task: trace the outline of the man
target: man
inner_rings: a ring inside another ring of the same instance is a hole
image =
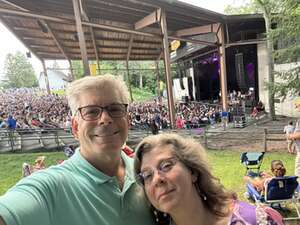
[[[72,130],[74,135],[79,141],[80,147],[70,159],[65,161],[62,165],[39,171],[22,180],[2,197],[0,197],[0,214],[3,220],[0,225],[78,225],[152,225],[152,220],[149,209],[140,187],[135,182],[133,174],[133,162],[121,149],[128,135],[128,116],[127,112],[128,92],[124,82],[108,75],[107,76],[85,77],[74,82],[68,87],[67,96],[72,113]]]
[[[295,175],[300,177],[300,119],[298,119],[295,126],[294,133],[290,134],[287,134],[287,139],[294,141],[296,148],[297,156],[296,154],[295,165]],[[298,99],[295,104],[296,107],[299,112],[300,112],[300,99]]]

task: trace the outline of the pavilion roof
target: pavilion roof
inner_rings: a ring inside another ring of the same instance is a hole
[[[83,30],[86,42],[87,55],[89,60],[95,60],[98,55],[99,60],[126,60],[129,56],[129,60],[156,60],[162,57],[162,37],[159,23],[151,23],[146,26],[140,26],[143,19],[161,9],[165,9],[168,29],[168,33],[174,40],[176,36],[176,31],[213,24],[222,23],[226,20],[226,16],[222,14],[217,13],[181,2],[173,0],[81,0]],[[72,0],[0,0],[0,18],[4,25],[40,59],[67,59],[72,60],[81,59],[81,54],[76,26]],[[130,56],[127,55],[130,47]]]

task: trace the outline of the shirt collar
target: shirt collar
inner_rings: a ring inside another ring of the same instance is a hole
[[[91,164],[82,156],[80,152],[80,148],[77,148],[74,154],[70,159],[71,163],[73,162],[74,163],[76,168],[79,172],[84,174],[88,177],[89,177],[93,180],[98,184],[102,184],[111,180],[115,178],[110,176],[109,176],[97,169]],[[121,157],[125,165],[125,175],[131,182],[135,181],[134,177],[133,168],[133,159],[129,157],[122,151],[121,152]]]

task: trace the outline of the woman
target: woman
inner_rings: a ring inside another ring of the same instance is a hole
[[[283,224],[281,216],[275,211],[271,210],[272,214],[279,218],[277,223],[271,217],[262,207],[257,208],[244,202],[237,201],[234,194],[225,190],[217,178],[212,175],[205,152],[201,145],[192,139],[184,138],[174,134],[162,134],[154,136],[150,136],[146,138],[137,146],[135,160],[135,172],[139,182],[143,187],[148,198],[154,209],[157,224],[188,225],[231,225],[235,224],[248,225],[256,225],[258,220],[266,220],[264,224]]]
[[[259,192],[264,192],[265,188],[270,181],[275,177],[282,177],[286,174],[286,170],[281,160],[273,160],[271,163],[271,171],[273,175],[271,175],[266,172],[262,172],[257,176],[246,176],[245,175],[244,180],[249,183]]]

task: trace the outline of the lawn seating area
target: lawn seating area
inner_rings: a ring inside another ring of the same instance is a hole
[[[236,151],[216,150],[208,150],[208,156],[211,163],[213,174],[220,179],[221,183],[228,189],[236,192],[240,200],[249,201],[244,196],[246,189],[243,179],[246,169],[240,162],[240,158],[241,152]],[[19,180],[21,179],[22,173],[22,165],[24,161],[30,164],[34,164],[34,162],[37,157],[42,155],[46,157],[45,161],[46,167],[57,164],[57,160],[67,159],[63,152],[51,152],[45,153],[39,152],[41,153],[12,154],[0,154],[0,195],[2,195]],[[267,152],[264,157],[261,167],[261,170],[269,171],[271,161],[275,159],[279,159],[283,161],[287,170],[287,175],[293,175],[294,171],[294,160],[295,156],[282,152]],[[290,214],[294,214],[294,212],[288,212]]]
[[[228,189],[235,191],[241,199],[244,199],[243,193],[245,192],[245,185],[243,181],[243,177],[245,174],[245,167],[240,162],[240,156],[241,152],[236,151],[216,150],[209,150],[208,153],[209,159],[211,163],[213,174],[220,179],[221,183]],[[4,194],[8,188],[12,186],[21,178],[22,172],[22,165],[24,161],[32,165],[37,157],[38,156],[43,155],[46,157],[45,162],[47,167],[56,164],[57,160],[66,159],[66,157],[63,152],[51,152],[47,153],[37,153],[15,154],[0,154],[0,195]],[[279,159],[283,161],[287,170],[287,175],[293,175],[294,171],[294,155],[278,152],[267,152],[264,157],[261,168],[261,170],[265,170],[269,171],[270,162],[275,159]]]

